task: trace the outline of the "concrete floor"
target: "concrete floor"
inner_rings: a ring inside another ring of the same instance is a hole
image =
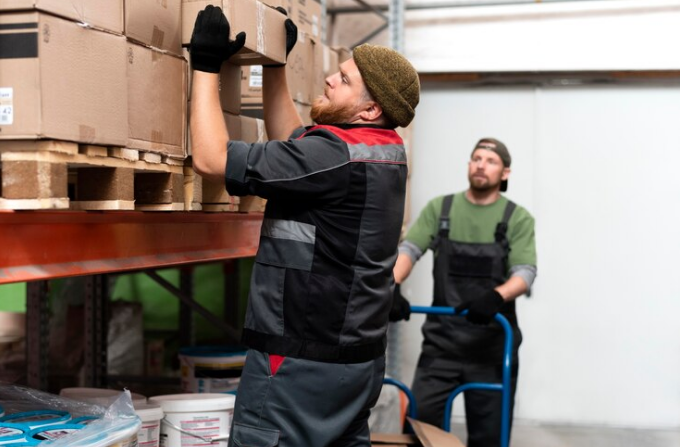
[[[511,447],[680,447],[680,430],[650,430],[598,427],[568,426],[536,425],[517,420],[513,426],[511,441]],[[465,426],[461,423],[454,423],[451,430],[465,443]]]

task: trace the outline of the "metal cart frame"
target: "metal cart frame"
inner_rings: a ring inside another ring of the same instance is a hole
[[[475,382],[467,383],[457,387],[450,393],[446,403],[442,428],[449,433],[451,429],[450,422],[454,399],[462,392],[473,389],[496,391],[502,392],[501,437],[500,447],[508,447],[510,430],[511,368],[513,337],[513,331],[507,319],[498,312],[494,317],[495,321],[500,324],[505,333],[504,349],[502,365],[502,383]],[[461,316],[467,315],[467,311],[457,312],[455,308],[447,307],[411,306],[411,313],[442,315]],[[383,383],[395,386],[405,393],[409,402],[409,417],[417,419],[417,404],[411,391],[404,383],[392,378],[385,378]]]

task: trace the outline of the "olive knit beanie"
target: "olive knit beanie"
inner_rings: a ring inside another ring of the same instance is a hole
[[[396,51],[387,47],[368,44],[362,44],[354,49],[353,57],[368,90],[376,101],[382,108],[385,115],[395,126],[406,127],[411,122],[415,114],[415,109],[419,101],[420,84],[418,74],[412,65],[406,58]]]

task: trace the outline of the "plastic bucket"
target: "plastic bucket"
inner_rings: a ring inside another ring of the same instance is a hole
[[[74,400],[107,407],[112,403],[114,399],[118,397],[124,391],[100,388],[74,387],[72,388],[63,388],[60,392],[60,396]],[[134,405],[136,403],[143,404],[147,402],[147,398],[141,394],[131,393],[131,398]]]
[[[137,435],[137,445],[140,447],[159,447],[161,427],[161,420],[163,419],[164,415],[163,409],[158,405],[154,404],[135,404],[134,407],[135,412],[142,422],[141,427]]]
[[[68,423],[71,419],[71,415],[67,411],[51,410],[36,410],[10,414],[0,417],[0,422],[2,422],[21,425],[30,430],[46,426]]]
[[[181,383],[183,391],[189,393],[221,393],[237,390],[246,356],[246,351],[241,347],[203,346],[203,347],[180,348],[179,356],[181,368]]]
[[[158,405],[163,409],[164,416],[161,427],[160,447],[195,447],[209,445],[213,447],[227,447],[227,440],[232,423],[235,396],[227,394],[205,393],[201,394],[183,394],[156,396],[149,399],[150,403]],[[219,441],[211,442],[214,438],[221,438]]]

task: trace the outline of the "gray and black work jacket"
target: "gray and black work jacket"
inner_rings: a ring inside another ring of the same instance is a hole
[[[405,151],[402,140],[395,131],[368,125],[319,126],[297,129],[289,140],[250,144],[238,141],[229,141],[226,186],[231,195],[255,195],[268,199],[253,273],[242,341],[249,347],[267,353],[333,363],[357,363],[371,360],[384,354],[394,266],[403,217],[407,171]]]

